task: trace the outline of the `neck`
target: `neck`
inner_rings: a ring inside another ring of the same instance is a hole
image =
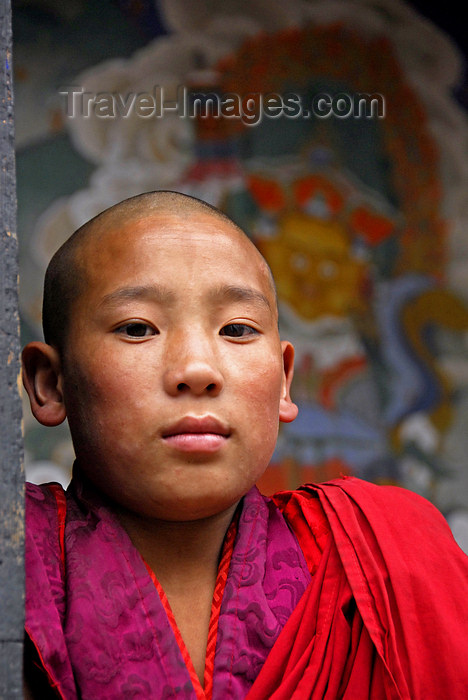
[[[146,562],[154,572],[166,592],[184,587],[192,580],[200,585],[201,580],[215,583],[224,537],[233,517],[237,503],[228,509],[213,516],[194,521],[178,522],[144,518],[128,511],[122,511],[117,514],[122,525]]]
[[[212,517],[187,522],[171,522],[144,518],[128,511],[117,513],[120,521],[149,567],[153,570],[167,597],[179,631],[187,649],[197,675],[203,687],[206,661],[206,654],[209,624],[220,556],[225,535],[234,515],[237,503],[228,509]]]

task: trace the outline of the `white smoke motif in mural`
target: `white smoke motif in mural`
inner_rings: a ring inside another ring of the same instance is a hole
[[[176,94],[178,86],[191,83],[202,72],[208,81],[210,71],[217,61],[236,50],[245,40],[262,32],[272,32],[309,23],[320,25],[342,22],[365,37],[382,35],[389,38],[409,80],[425,104],[431,128],[440,146],[446,202],[444,208],[451,213],[451,259],[449,263],[449,279],[454,289],[466,296],[468,288],[468,242],[465,233],[468,221],[468,131],[466,115],[452,99],[450,91],[462,78],[462,62],[453,44],[435,27],[400,0],[309,1],[293,0],[286,5],[278,0],[232,0],[221,4],[205,0],[194,4],[187,0],[160,0],[160,6],[171,34],[154,40],[128,60],[117,59],[102,63],[76,77],[74,84],[91,94],[116,92],[125,95],[142,92],[157,84],[163,87],[168,97]],[[92,115],[87,118],[70,119],[67,123],[74,145],[81,154],[95,163],[97,167],[87,189],[52,205],[38,224],[37,239],[46,259],[77,226],[122,198],[140,191],[175,186],[192,158],[192,123],[166,112],[163,119],[141,119],[134,112],[130,118],[105,120]],[[60,227],[53,224],[60,217]]]

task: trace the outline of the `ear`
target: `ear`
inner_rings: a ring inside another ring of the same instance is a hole
[[[294,370],[294,348],[290,342],[286,341],[282,341],[281,343],[283,358],[283,383],[279,409],[279,419],[283,422],[292,422],[296,417],[298,413],[298,407],[293,402],[290,395],[290,391]]]
[[[56,426],[63,422],[66,416],[66,412],[63,398],[61,364],[59,353],[53,346],[40,342],[31,342],[25,346],[22,353],[23,383],[29,397],[32,413],[39,422],[46,426]]]

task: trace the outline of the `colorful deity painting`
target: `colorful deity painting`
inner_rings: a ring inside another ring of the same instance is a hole
[[[442,213],[442,183],[437,145],[430,133],[424,108],[403,77],[388,42],[381,39],[364,44],[355,33],[336,25],[325,29],[313,27],[252,40],[219,68],[217,89],[240,87],[248,94],[281,93],[294,87],[306,101],[312,85],[320,85],[321,91],[371,92],[378,84],[386,96],[386,119],[349,124],[342,120],[261,123],[252,137],[248,125],[236,131],[212,120],[209,131],[203,123],[197,132],[204,154],[183,181],[185,191],[199,193],[209,186],[214,159],[218,166],[218,180],[225,166],[226,184],[215,200],[247,231],[267,260],[276,279],[282,330],[295,344],[297,353],[294,395],[300,407],[299,419],[283,428],[274,461],[264,479],[264,488],[292,487],[302,482],[352,473],[371,480],[409,485],[432,497],[438,480],[447,470],[444,454],[444,440],[453,423],[455,395],[450,379],[439,360],[445,336],[462,338],[468,329],[468,306],[444,285],[446,264],[445,223]],[[214,146],[224,142],[226,158],[213,158]],[[228,178],[235,162],[238,169],[238,180]]]

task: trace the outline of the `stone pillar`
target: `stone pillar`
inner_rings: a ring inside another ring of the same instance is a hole
[[[19,388],[20,378],[18,297],[17,293],[18,275],[16,224],[16,189],[14,147],[14,123],[12,77],[11,28],[11,6],[9,0],[0,0],[0,41],[1,45],[0,112],[0,156],[1,160],[0,183],[0,696],[1,700],[22,698],[22,656],[24,601],[23,545],[24,533],[23,518],[24,514],[23,495],[21,408]]]

